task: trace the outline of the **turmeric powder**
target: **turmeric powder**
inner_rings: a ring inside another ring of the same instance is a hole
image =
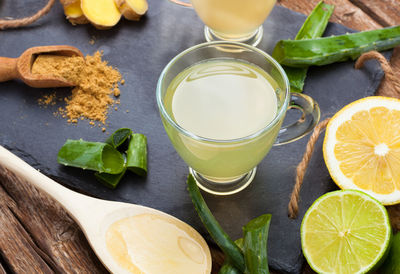
[[[47,94],[43,96],[43,97],[38,100],[39,105],[41,105],[45,107],[49,105],[55,105],[56,103],[56,95],[57,94],[53,93],[48,95]]]
[[[77,123],[79,118],[85,117],[90,120],[99,121],[105,125],[109,106],[115,103],[114,99],[110,96],[119,96],[120,92],[118,85],[122,78],[119,71],[108,65],[107,61],[102,61],[102,52],[97,52],[93,55],[88,55],[84,58],[77,56],[72,57],[51,55],[39,55],[34,62],[32,68],[32,73],[39,74],[51,74],[57,76],[62,77],[71,82],[76,83],[76,87],[73,88],[71,96],[65,98],[66,106],[58,110],[64,118],[68,118],[68,122]]]
[[[48,54],[40,54],[35,60],[32,66],[31,70],[33,74],[46,75],[50,75],[63,78],[77,85],[79,84],[80,76],[82,71],[85,66],[85,61],[83,57],[77,56],[72,57]]]

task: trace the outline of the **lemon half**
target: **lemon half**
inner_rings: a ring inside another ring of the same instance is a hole
[[[371,195],[385,205],[400,203],[400,100],[386,97],[374,96],[358,100],[346,106],[334,115],[327,126],[323,147],[324,159],[330,174],[335,183],[342,189],[358,189]]]

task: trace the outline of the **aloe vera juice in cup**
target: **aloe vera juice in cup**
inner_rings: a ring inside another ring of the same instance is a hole
[[[164,123],[168,133],[177,151],[188,165],[208,179],[222,181],[231,181],[244,175],[261,161],[274,142],[280,127],[280,123],[273,129],[253,139],[242,141],[241,138],[251,136],[266,127],[277,116],[278,104],[276,90],[279,86],[270,75],[259,67],[247,62],[226,58],[208,60],[194,64],[181,72],[171,81],[165,96],[165,102],[166,110],[179,126],[201,138],[216,140],[217,144],[185,136]]]
[[[297,140],[312,130],[319,119],[320,114],[318,106],[312,98],[303,94],[291,94],[289,90],[289,82],[283,69],[271,56],[252,46],[241,43],[221,41],[199,44],[180,53],[169,62],[161,73],[157,84],[156,95],[161,118],[165,129],[172,144],[183,160],[188,164],[190,172],[201,189],[215,195],[229,195],[241,191],[251,183],[256,173],[256,167],[265,156],[273,145],[281,145]],[[294,108],[302,111],[302,117],[296,122],[280,129],[288,108]]]

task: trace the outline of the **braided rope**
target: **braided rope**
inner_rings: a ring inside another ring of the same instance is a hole
[[[307,144],[305,152],[301,161],[298,165],[296,169],[296,175],[295,182],[296,182],[291,195],[290,201],[288,205],[288,213],[289,217],[293,219],[297,217],[298,212],[299,208],[298,204],[300,196],[300,192],[304,177],[307,170],[308,165],[312,155],[315,147],[315,143],[317,142],[318,138],[329,122],[330,118],[327,118],[316,126]]]
[[[372,51],[370,52],[364,53],[364,54],[360,56],[355,64],[355,69],[360,69],[363,65],[365,61],[372,59],[376,59],[380,64],[385,74],[385,79],[388,84],[388,88],[383,89],[380,94],[381,95],[385,96],[390,97],[400,98],[400,83],[399,79],[395,74],[391,66],[384,56],[378,52],[376,51]]]
[[[178,0],[169,0],[172,2],[179,5],[187,7],[192,7],[192,4],[182,1]]]
[[[288,216],[293,219],[296,218],[299,210],[299,206],[300,192],[303,181],[306,171],[317,141],[320,135],[329,122],[330,118],[327,118],[316,126],[312,135],[311,135],[306,147],[306,150],[301,161],[296,168],[296,172],[295,183],[288,206]],[[380,93],[380,95],[390,97],[395,97],[400,98],[400,82],[398,78],[395,74],[390,64],[383,55],[376,51],[372,51],[363,54],[359,57],[355,65],[355,68],[358,69],[362,67],[365,61],[372,59],[376,59],[380,64],[385,74],[385,80],[388,84],[388,88],[383,89]]]
[[[40,10],[35,14],[29,17],[21,18],[22,19],[6,20],[0,20],[0,30],[3,30],[11,28],[18,28],[24,26],[26,26],[34,22],[49,12],[51,8],[54,4],[56,0],[49,0],[47,4]]]

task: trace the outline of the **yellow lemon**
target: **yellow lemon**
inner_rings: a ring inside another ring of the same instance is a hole
[[[358,100],[346,106],[338,112],[334,116],[328,123],[323,146],[324,159],[330,174],[335,183],[342,189],[358,189],[371,195],[385,205],[400,203],[400,100],[386,97],[374,96]]]

